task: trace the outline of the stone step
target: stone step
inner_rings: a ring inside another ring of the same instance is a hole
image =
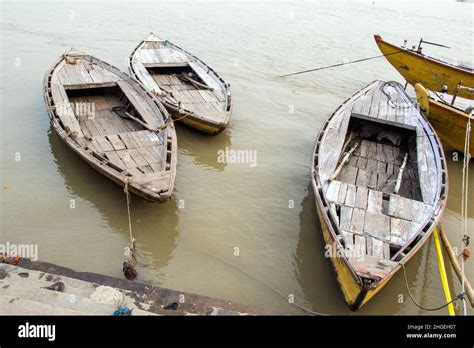
[[[52,284],[58,281],[61,281],[76,289],[79,289],[92,292],[94,291],[97,285],[93,283],[88,282],[73,278],[51,274],[44,272],[33,270],[26,269],[21,267],[6,264],[2,264],[0,267],[6,271],[10,274],[26,273],[29,275],[27,279],[34,279],[48,282]]]
[[[267,313],[266,311],[248,306],[233,303],[227,300],[212,298],[196,294],[169,289],[138,281],[131,282],[124,279],[90,272],[77,272],[69,268],[42,261],[33,261],[27,258],[21,258],[16,266],[0,264],[0,285],[6,285],[7,289],[0,288],[0,295],[11,286],[26,286],[27,290],[33,293],[37,292],[44,295],[44,291],[51,291],[42,288],[42,281],[53,283],[59,281],[65,283],[65,292],[70,291],[70,294],[62,294],[61,301],[66,301],[65,296],[77,295],[76,297],[84,300],[85,306],[95,301],[97,306],[104,302],[117,306],[125,306],[133,310],[133,314],[184,315],[254,315]],[[23,272],[28,273],[28,276],[23,283],[16,275]],[[69,309],[95,313],[93,309],[74,308],[66,307]],[[178,308],[164,309],[175,303],[179,303]],[[51,303],[51,305],[61,307],[61,303]],[[29,285],[28,278],[34,280]],[[52,301],[57,299],[46,298]],[[110,315],[113,311],[104,314]],[[25,298],[33,301],[35,299]]]
[[[88,298],[86,298],[67,293],[59,292],[25,285],[9,284],[4,284],[4,286],[0,287],[0,296],[4,296],[12,298],[16,298],[46,304],[54,307],[63,308],[95,315],[112,315],[117,308],[115,305],[96,302]],[[149,315],[153,314],[137,309],[133,309],[133,315]],[[0,312],[3,310],[1,307]]]
[[[99,304],[104,304],[102,303],[93,301],[91,296],[97,289],[98,285],[96,284],[64,276],[60,276],[38,271],[26,269],[16,266],[5,264],[1,264],[0,268],[9,274],[4,279],[0,280],[0,294],[1,292],[1,287],[5,285],[12,286],[27,286],[33,292],[35,288],[38,289],[54,292],[43,288],[51,285],[59,281],[63,282],[65,284],[65,288],[63,294],[68,294],[70,300],[80,298],[84,298]],[[126,296],[131,292],[120,289],[112,288],[122,293],[124,302],[121,304],[133,310],[133,315],[156,315],[156,314],[140,309],[135,303],[135,301],[130,296]],[[20,273],[28,274],[28,277],[24,277],[20,276]],[[147,308],[145,304],[137,303],[143,308]]]
[[[0,286],[3,286],[4,284],[11,285],[26,285],[31,287],[44,288],[54,284],[56,281],[47,281],[44,276],[40,279],[37,278],[35,274],[31,274],[31,270],[28,277],[22,277],[16,273],[9,273],[10,276],[0,281]],[[77,296],[81,297],[90,298],[95,289],[95,288],[91,286],[86,288],[80,283],[81,288],[74,287],[68,280],[64,279],[60,279],[65,285],[64,293],[68,293]]]
[[[19,299],[15,297],[10,296],[0,295],[0,314],[3,315],[72,315],[86,315],[90,314],[81,311],[58,307],[30,300],[24,299]]]

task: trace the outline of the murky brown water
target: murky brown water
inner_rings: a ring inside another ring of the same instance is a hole
[[[285,79],[274,77],[280,74],[380,54],[371,35],[377,33],[400,44],[406,38],[414,45],[420,37],[452,46],[451,50],[426,46],[424,51],[472,61],[472,4],[449,2],[432,4],[386,3],[376,2],[356,3],[224,3],[220,2],[95,4],[91,3],[1,3],[1,10],[1,174],[2,194],[0,242],[39,244],[39,258],[80,270],[121,276],[122,251],[128,239],[125,197],[120,188],[99,175],[64,146],[50,127],[42,96],[42,78],[47,69],[61,53],[73,45],[125,70],[125,58],[149,30],[169,39],[203,59],[231,83],[234,108],[229,128],[218,137],[209,137],[178,127],[179,160],[175,199],[167,204],[154,205],[133,197],[132,212],[139,253],[139,278],[166,287],[228,299],[286,313],[302,313],[279,295],[294,294],[297,302],[316,311],[349,315],[329,262],[323,255],[323,244],[310,186],[309,165],[314,138],[324,119],[351,94],[374,79],[401,80],[395,70],[382,59]],[[437,307],[445,301],[439,275],[434,244],[432,239],[407,266],[409,282],[418,301],[425,306]],[[383,291],[356,314],[424,314],[409,301],[402,273],[398,274]],[[449,160],[449,201],[443,220],[453,244],[460,245],[461,163]],[[227,148],[238,150],[257,150],[257,166],[217,163],[217,151]],[[474,231],[474,191],[471,184],[468,229]],[[467,276],[474,280],[472,259],[466,264]],[[456,292],[460,289],[453,271],[448,276]],[[406,296],[403,303],[398,302],[399,294]],[[22,161],[14,161],[19,152]]]

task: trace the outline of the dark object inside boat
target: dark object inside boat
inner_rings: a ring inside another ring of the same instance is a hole
[[[416,130],[408,126],[404,127],[368,120],[362,115],[352,114],[349,123],[346,140],[347,144],[346,151],[354,147],[357,142],[358,147],[351,156],[348,165],[338,176],[337,180],[344,182],[346,173],[356,171],[357,185],[383,192],[386,196],[394,191],[400,169],[404,161],[405,154],[408,154],[406,164],[402,174],[399,193],[401,197],[422,201],[422,196],[419,179],[417,160],[417,143]]]

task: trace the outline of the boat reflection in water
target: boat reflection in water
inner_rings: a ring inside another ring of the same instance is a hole
[[[103,250],[105,248],[110,248],[108,244],[101,245],[102,242],[107,243],[108,237],[100,234],[112,229],[123,237],[123,248],[128,245],[129,232],[125,194],[121,188],[96,171],[81,159],[71,150],[63,145],[62,139],[50,128],[48,136],[54,161],[67,189],[77,202],[78,209],[83,200],[93,206],[94,210],[99,212],[102,220],[97,222],[97,235],[95,240],[82,240],[78,232],[81,228],[77,226],[72,226],[64,233],[77,233],[77,248],[84,248],[84,258],[99,258],[103,257],[113,264],[108,266],[109,273],[116,269],[114,275],[119,275],[121,271],[121,265],[120,261],[123,257],[123,249]],[[152,278],[163,279],[163,273],[159,270],[166,266],[172,258],[179,234],[179,211],[175,197],[165,204],[158,204],[150,203],[139,197],[131,195],[131,210],[133,234],[137,241],[137,268],[140,278]],[[92,217],[84,216],[80,218],[87,221]],[[101,228],[104,224],[108,225],[105,229]],[[98,246],[102,251],[95,250]]]

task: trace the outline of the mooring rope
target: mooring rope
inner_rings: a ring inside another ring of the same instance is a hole
[[[320,67],[318,68],[306,70],[288,74],[277,76],[280,77],[285,77],[292,76],[315,71],[324,70],[330,68],[342,66],[352,64],[366,61],[382,57],[386,57],[392,55],[406,52],[402,50],[403,51],[393,52],[388,54],[384,54],[355,60],[353,61],[340,63],[332,65]]]
[[[123,264],[123,272],[125,277],[130,280],[134,280],[137,276],[137,272],[135,268],[136,264],[135,249],[135,244],[136,240],[133,236],[132,229],[131,217],[130,208],[130,200],[131,202],[130,194],[128,188],[130,179],[126,175],[125,181],[124,190],[126,197],[128,218],[129,232],[130,247],[126,247],[124,254],[125,256]]]
[[[385,91],[385,86],[389,86],[390,87],[395,88],[395,84],[399,84],[397,82],[393,81],[385,81],[387,82],[383,82],[382,86],[380,88],[382,93],[387,97],[388,101],[388,102],[393,108],[403,110],[407,110],[412,108],[417,105],[410,100],[410,104],[405,100],[401,100],[406,105],[403,105],[403,106],[393,101],[391,95]],[[399,93],[398,95],[397,93],[397,102],[398,102]]]
[[[462,275],[461,280],[461,287],[463,292],[465,288],[465,280],[464,276],[465,270],[464,260],[466,256],[467,252],[467,248],[469,244],[469,237],[467,234],[467,225],[468,215],[467,217],[468,209],[468,200],[469,170],[469,164],[471,156],[469,151],[470,145],[471,119],[469,116],[466,126],[466,130],[464,150],[463,172],[462,177],[462,200],[461,215],[462,219],[461,238],[461,271]],[[467,316],[466,302],[463,296],[463,314]]]
[[[265,286],[284,299],[290,304],[292,304],[299,308],[308,314],[316,316],[329,316],[329,314],[322,313],[311,310],[293,301],[294,302],[288,302],[288,297],[278,290],[274,288],[274,287],[253,275],[246,271],[224,260],[217,256],[208,253],[203,251],[198,251],[218,260],[226,265],[231,267],[243,273],[249,277],[264,285]]]
[[[189,111],[185,113],[184,116],[182,116],[178,118],[173,120],[175,122],[179,121],[191,115],[194,115],[195,113],[191,111]]]
[[[435,308],[428,308],[421,305],[414,299],[414,297],[411,292],[408,282],[408,280],[405,267],[403,263],[402,262],[398,263],[401,265],[403,270],[406,287],[409,295],[413,303],[419,308],[426,311],[437,311],[442,309],[448,306],[458,300],[463,299],[464,301],[464,291],[463,291],[457,295],[454,299],[447,303]]]
[[[173,96],[172,92],[169,91],[163,88],[159,89],[164,92],[163,93],[168,99],[170,103],[174,105],[175,104],[171,101],[174,100],[178,100]],[[187,111],[187,112],[183,114],[185,115],[173,120],[175,122],[179,121],[189,116],[194,115],[195,115],[195,113],[191,111]],[[181,108],[180,106],[181,102],[178,102],[178,106],[174,106],[178,108],[178,111],[181,115]],[[156,96],[160,96],[160,93],[158,92],[154,92]],[[171,100],[170,97],[173,98]]]

